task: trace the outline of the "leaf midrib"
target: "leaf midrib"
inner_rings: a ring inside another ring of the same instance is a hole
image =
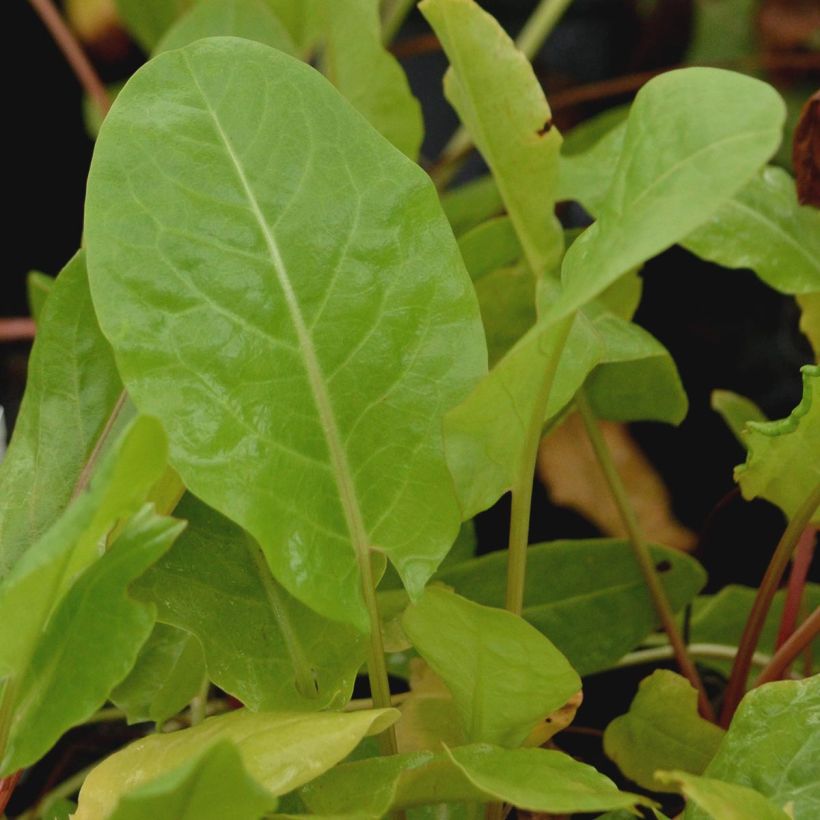
[[[330,398],[312,339],[294,291],[275,237],[271,231],[237,154],[217,115],[199,82],[188,55],[182,51],[185,63],[220,140],[236,173],[252,213],[266,244],[277,280],[282,290],[287,308],[296,333],[305,366],[305,370],[324,433],[343,510],[354,550],[360,567],[369,560],[369,547],[367,533],[361,511],[359,507],[349,463],[344,449]]]

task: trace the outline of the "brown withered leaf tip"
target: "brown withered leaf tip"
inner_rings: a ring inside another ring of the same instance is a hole
[[[793,146],[793,163],[795,171],[798,197],[801,204],[820,208],[820,89],[808,99],[802,110],[800,118],[794,133]]]

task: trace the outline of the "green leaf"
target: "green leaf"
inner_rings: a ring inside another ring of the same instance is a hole
[[[311,67],[259,44],[227,38],[206,40],[153,59],[133,76],[108,115],[97,143],[89,181],[85,228],[95,305],[134,403],[161,418],[170,438],[172,463],[193,493],[244,527],[261,545],[274,574],[293,595],[326,616],[368,629],[358,570],[371,546],[389,555],[412,594],[417,596],[458,533],[459,511],[443,455],[441,415],[465,396],[485,367],[485,347],[474,292],[428,176],[367,125]]]
[[[717,818],[721,820],[787,820],[791,816],[753,789],[724,782],[713,778],[701,777],[679,771],[658,772],[658,778],[670,785],[678,788],[690,802],[686,815],[690,817],[692,804],[703,810],[702,817]]]
[[[694,602],[693,611],[690,623],[690,635],[692,642],[738,646],[756,594],[756,589],[729,584],[715,595],[698,597]],[[777,635],[786,596],[786,590],[781,590],[776,593],[765,622],[757,648],[760,653],[770,655],[774,652]],[[810,611],[820,604],[820,585],[809,583],[804,587],[803,604]],[[728,677],[731,662],[705,657],[698,661]],[[813,643],[813,651],[820,653],[820,637]]]
[[[381,732],[397,719],[399,713],[392,709],[333,713],[256,713],[240,710],[207,719],[195,727],[167,734],[154,734],[137,741],[108,757],[91,772],[82,788],[75,820],[96,820],[109,816],[122,796],[200,757],[214,747],[229,741],[236,747],[247,775],[272,795],[277,796],[293,790],[316,777],[346,757],[364,737]]]
[[[0,769],[7,774],[34,763],[46,753],[66,730],[88,718],[104,704],[111,690],[132,668],[138,652],[154,626],[154,608],[132,600],[127,591],[128,584],[168,549],[185,524],[158,516],[147,506],[133,517],[105,555],[86,569],[55,608],[31,652],[31,661],[22,669],[18,684],[3,693],[16,692],[7,745]],[[4,630],[15,627],[4,620]]]
[[[766,422],[766,417],[756,404],[749,399],[731,391],[725,390],[713,390],[711,396],[711,408],[719,413],[738,441],[745,448],[746,444],[743,435],[748,422]]]
[[[779,167],[766,167],[732,198],[717,210],[715,214],[682,242],[684,247],[699,256],[727,268],[751,268],[769,286],[784,294],[807,293],[820,290],[820,211],[810,206],[799,206],[793,178]]]
[[[801,316],[799,326],[801,331],[808,339],[814,352],[816,361],[820,364],[820,292],[816,293],[796,295],[796,299],[801,311]]]
[[[678,769],[697,775],[702,774],[713,757],[724,734],[723,730],[698,715],[697,692],[685,678],[668,670],[657,670],[643,680],[627,714],[618,717],[608,725],[604,734],[604,749],[608,757],[614,761],[624,775],[644,788],[655,791],[667,791],[664,781],[654,777],[658,769]]]
[[[177,820],[223,820],[229,817],[233,820],[256,820],[276,807],[277,799],[260,786],[247,772],[239,752],[234,744],[228,741],[219,741],[211,746],[198,758],[184,763],[175,769],[124,794],[111,814],[105,816],[113,820],[153,820],[157,818],[173,818]]]
[[[163,35],[180,16],[196,2],[196,0],[115,0],[115,5],[119,16],[131,34],[137,42],[147,53],[151,52]]]
[[[0,467],[0,580],[6,577],[20,557],[51,526],[68,504],[83,473],[88,469],[95,447],[122,390],[110,349],[98,328],[88,289],[84,255],[81,251],[68,263],[54,283],[46,305],[38,321],[38,331],[30,356],[26,390],[10,445]]]
[[[762,497],[781,508],[788,518],[792,517],[811,491],[820,481],[820,403],[820,366],[807,365],[801,368],[803,384],[803,399],[787,418],[768,422],[749,422],[746,426],[744,438],[748,453],[746,463],[735,468],[735,480],[739,483],[744,499]],[[820,525],[820,508],[810,522]]]
[[[717,69],[691,68],[664,73],[647,83],[638,94],[627,121],[622,150],[613,177],[595,223],[567,250],[561,275],[568,289],[555,313],[560,315],[589,301],[620,276],[687,236],[716,212],[752,178],[777,148],[785,113],[783,102],[771,87],[755,79]]]
[[[586,675],[609,668],[656,629],[660,624],[628,542],[616,539],[595,539],[587,541],[567,540],[529,546],[523,617],[551,640],[580,674]],[[438,573],[437,579],[453,587],[461,594],[487,606],[502,606],[504,602],[506,553],[495,552]],[[652,545],[651,553],[655,562],[661,569],[661,578],[673,609],[678,610],[693,599],[706,580],[705,572],[695,560],[677,550]]]
[[[151,721],[161,724],[182,710],[201,689],[206,674],[202,648],[194,636],[181,630],[158,622],[140,651],[133,668],[111,693],[111,701],[125,712],[129,723]]]
[[[563,705],[581,688],[580,678],[557,649],[537,630],[510,612],[477,604],[442,588],[429,587],[421,599],[406,610],[402,619],[403,628],[416,649],[449,688],[469,740],[490,742],[496,745],[514,747],[520,744],[538,722]]]
[[[295,54],[296,48],[287,30],[265,0],[200,0],[166,31],[153,50],[154,54],[183,47],[199,39],[214,36],[233,36],[260,42],[290,54]]]
[[[99,559],[99,542],[118,521],[137,511],[164,469],[167,455],[164,435],[157,422],[149,417],[139,417],[103,457],[87,491],[80,495],[46,533],[18,561],[0,589],[0,621],[4,626],[4,637],[0,645],[0,674],[20,675],[26,668],[32,649],[55,609],[83,571]]]
[[[240,528],[188,494],[175,512],[190,523],[170,551],[133,586],[134,595],[157,606],[159,620],[196,636],[203,648],[210,680],[253,709],[284,709],[311,710],[341,706],[349,700],[355,677],[365,658],[365,640],[353,627],[329,621],[295,600],[272,578],[258,547]],[[297,664],[309,682],[301,692],[298,685]]]
[[[425,0],[418,6],[438,36],[451,65],[444,82],[445,93],[490,168],[534,275],[553,272],[560,261],[563,250],[563,233],[554,212],[561,136],[553,125],[551,111],[530,63],[493,17],[471,0]]]
[[[471,278],[476,283],[484,277],[500,268],[513,265],[521,259],[522,251],[513,223],[508,216],[500,216],[487,220],[465,232],[459,239],[459,247],[464,261]],[[530,302],[534,304],[534,292]]]
[[[406,77],[399,61],[382,46],[379,0],[330,0],[317,6],[315,12],[323,27],[325,42],[322,58],[322,70],[349,102],[382,134],[411,159],[417,159],[423,136],[423,123],[420,105],[412,94]]]
[[[494,216],[499,215],[503,210],[503,202],[495,181],[490,174],[465,183],[455,189],[444,192],[441,197],[441,204],[456,236],[460,236]]]
[[[31,315],[35,322],[39,322],[46,300],[54,285],[54,278],[38,271],[30,271],[26,279],[28,303]]]
[[[618,790],[614,783],[590,766],[578,762],[562,752],[540,749],[504,749],[485,744],[458,747],[445,753],[422,752],[378,758],[342,765],[309,784],[300,793],[307,806],[316,814],[335,815],[362,811],[381,816],[390,810],[425,804],[464,802],[482,803],[502,801],[530,811],[560,814],[597,811],[652,804],[644,798]]]
[[[816,731],[817,717],[820,712],[820,674],[801,681],[783,681],[764,685],[751,691],[744,697],[718,750],[705,772],[707,777],[755,790],[767,798],[776,806],[791,805],[791,815],[797,818],[818,816],[820,812],[820,781],[817,777],[817,761],[820,757],[820,734]],[[705,815],[689,808],[686,818],[699,818]]]

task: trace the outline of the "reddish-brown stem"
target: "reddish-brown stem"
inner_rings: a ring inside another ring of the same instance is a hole
[[[815,486],[790,520],[775,550],[759,588],[743,632],[724,696],[723,709],[721,715],[721,725],[727,728],[745,691],[753,655],[755,651],[773,599],[801,535],[820,504],[820,483]]]
[[[22,774],[22,770],[15,773],[4,778],[0,779],[0,817],[4,814],[6,808],[11,797]]]
[[[784,644],[794,631],[797,623],[802,598],[810,566],[813,558],[817,528],[811,524],[804,530],[799,539],[794,553],[785,602],[775,647],[776,651]]]
[[[32,319],[23,317],[12,317],[8,318],[0,318],[0,342],[10,342],[25,341],[33,339],[35,332],[35,324]]]
[[[766,683],[778,680],[782,677],[788,668],[801,652],[808,647],[820,632],[820,607],[817,607],[807,619],[797,628],[777,651],[752,685],[756,687]]]
[[[52,1],[48,0],[28,0],[41,19],[65,57],[81,85],[97,106],[103,118],[107,113],[111,104],[108,92],[75,36]]]

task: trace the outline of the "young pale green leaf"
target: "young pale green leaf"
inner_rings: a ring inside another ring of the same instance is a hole
[[[110,349],[98,327],[89,295],[84,255],[81,251],[66,266],[53,284],[47,304],[38,320],[38,332],[30,356],[26,390],[9,447],[0,467],[0,580],[6,577],[21,555],[34,544],[53,523],[68,504],[83,475],[89,470],[96,444],[122,392]]]
[[[128,595],[127,585],[168,549],[185,523],[158,516],[147,506],[132,518],[106,554],[86,569],[55,608],[31,652],[31,659],[17,679],[8,684],[3,698],[16,691],[6,747],[0,767],[3,774],[8,774],[37,761],[51,748],[65,731],[89,717],[104,704],[113,687],[126,676],[154,625],[153,606],[138,603]],[[4,629],[14,627],[4,620]]]
[[[199,39],[214,36],[233,36],[260,42],[290,54],[296,54],[296,47],[287,30],[266,0],[200,0],[166,31],[153,50],[155,55],[166,51],[183,47]]]
[[[715,595],[698,597],[693,604],[693,611],[690,623],[690,635],[692,642],[737,646],[740,640],[755,598],[756,589],[729,584]],[[767,657],[774,652],[779,625],[782,617],[787,590],[780,590],[775,595],[758,642],[758,651]],[[809,612],[820,605],[820,584],[807,583],[803,593],[803,604]],[[700,662],[728,677],[731,661],[704,657]],[[820,653],[820,637],[813,642],[812,652]]]
[[[451,65],[444,82],[446,96],[457,112],[491,170],[533,273],[539,275],[552,272],[559,263],[563,252],[563,233],[554,212],[561,136],[552,125],[551,111],[530,63],[493,17],[472,0],[425,0],[418,6],[437,34]]]
[[[801,314],[799,326],[801,331],[808,339],[814,352],[816,362],[820,364],[820,292],[814,293],[797,295],[796,299],[801,310]]]
[[[139,417],[103,457],[87,491],[78,497],[46,533],[23,555],[0,587],[0,621],[4,626],[4,636],[0,644],[0,674],[11,674],[17,677],[24,671],[34,646],[51,615],[79,575],[99,558],[99,542],[118,521],[136,512],[165,468],[167,454],[165,437],[158,423],[149,417]]]
[[[413,595],[418,595],[456,536],[460,514],[443,454],[441,415],[463,398],[485,369],[486,351],[474,292],[428,176],[384,141],[310,66],[259,44],[227,38],[205,40],[155,58],[134,75],[115,103],[100,133],[91,169],[86,212],[86,234],[94,302],[134,403],[161,418],[171,441],[172,462],[192,492],[248,530],[261,545],[274,574],[292,594],[326,616],[369,628],[358,576],[370,546],[387,553]]]
[[[788,820],[792,816],[753,789],[712,778],[693,775],[682,771],[658,771],[657,778],[686,796],[689,807],[685,816],[692,817],[692,807],[696,806],[702,812],[698,816],[706,818],[718,818],[722,820]]]
[[[355,628],[325,619],[294,599],[273,579],[257,545],[236,525],[188,494],[178,506],[175,514],[188,521],[188,527],[169,552],[132,586],[134,596],[156,604],[159,620],[195,636],[203,647],[210,680],[253,709],[283,709],[312,710],[342,706],[350,697],[355,677],[365,658],[365,640]]]
[[[178,18],[194,5],[197,0],[115,0],[116,9],[119,16],[132,36],[146,52],[150,53],[165,33]]]
[[[718,412],[744,449],[746,445],[743,435],[748,422],[767,422],[766,417],[756,404],[749,399],[731,391],[725,390],[713,390],[711,396],[711,408]]]
[[[272,795],[277,796],[296,789],[329,769],[348,755],[364,737],[381,732],[399,717],[395,709],[383,709],[336,713],[257,713],[241,710],[208,719],[191,728],[168,734],[155,734],[137,741],[108,757],[90,773],[82,788],[75,820],[96,820],[109,816],[124,795],[199,758],[214,746],[229,741],[236,746],[247,775]]]
[[[783,681],[767,684],[751,691],[744,697],[718,750],[705,772],[706,777],[755,790],[779,807],[789,805],[794,818],[811,818],[820,815],[820,780],[817,776],[817,762],[820,758],[820,735],[817,731],[817,723],[820,712],[820,674],[801,681]],[[706,815],[689,808],[685,817],[698,820]]]
[[[779,507],[790,519],[820,480],[820,370],[820,366],[807,365],[801,368],[803,384],[803,399],[787,418],[768,422],[748,422],[743,436],[748,452],[746,463],[735,468],[735,477],[745,499],[762,497]],[[811,519],[812,523],[820,524],[820,508]]]
[[[46,300],[54,285],[54,278],[38,271],[30,271],[26,279],[27,291],[27,299],[31,315],[34,320],[39,323]]]
[[[654,776],[658,769],[678,769],[697,775],[702,774],[713,757],[724,734],[723,730],[698,715],[696,691],[684,677],[667,670],[657,670],[642,681],[628,712],[611,722],[604,733],[604,751],[614,761],[624,775],[644,788],[654,791],[667,791],[666,784]]]
[[[500,215],[505,207],[496,183],[491,175],[486,175],[443,193],[441,197],[441,204],[456,236],[460,236],[495,216]]]
[[[484,277],[500,268],[511,266],[522,258],[522,250],[513,223],[507,216],[497,216],[481,223],[463,234],[459,239],[459,247],[464,261],[472,280],[476,283]],[[534,305],[534,293],[530,301]]]
[[[538,722],[563,705],[582,687],[580,679],[561,653],[539,631],[506,610],[483,606],[439,587],[429,587],[421,599],[406,610],[401,624],[415,648],[450,689],[469,741],[484,741],[503,746],[514,747],[520,744]]]
[[[179,820],[258,820],[276,807],[277,799],[248,774],[236,745],[228,740],[221,740],[211,746],[200,756],[183,764],[161,776],[125,793],[111,813],[94,820],[155,820],[159,818],[173,818]]]
[[[785,115],[784,103],[771,87],[755,79],[719,69],[691,68],[664,73],[642,87],[631,109],[617,166],[595,223],[568,249],[561,274],[568,289],[555,312],[559,315],[584,304],[625,273],[688,235],[712,216],[753,177],[777,148]]]
[[[150,721],[161,724],[184,708],[202,688],[206,673],[202,649],[198,641],[194,636],[179,629],[158,622],[141,648],[134,665],[126,678],[120,682],[112,692],[110,698],[114,704],[125,712],[129,723]]]
[[[634,808],[639,805],[652,805],[652,801],[634,794],[619,791],[614,783],[591,766],[580,763],[562,752],[537,748],[527,749],[499,750],[487,745],[475,745],[456,748],[449,752],[452,760],[478,789],[502,801],[530,811],[556,814],[604,811],[621,808]]]
[[[661,625],[628,542],[615,539],[595,539],[587,541],[559,541],[531,546],[528,550],[528,565],[524,601],[524,617],[555,644],[579,673],[585,675],[607,669]],[[436,577],[459,593],[487,606],[504,606],[506,554],[498,551],[440,572]],[[695,560],[677,550],[652,545],[651,552],[673,609],[678,610],[691,601],[705,583],[705,573]]]
[[[619,791],[613,782],[589,766],[578,762],[562,752],[540,749],[504,749],[485,744],[475,744],[440,753],[421,752],[349,763],[336,768],[304,787],[299,794],[312,812],[325,816],[363,812],[380,817],[390,810],[427,804],[464,802],[479,803],[502,801],[530,811],[554,814],[600,811],[652,804],[645,798]]]
[[[806,293],[820,290],[820,211],[810,206],[801,206],[798,201],[793,178],[785,171],[776,167],[766,167],[709,219],[681,242],[684,247],[699,256],[727,268],[751,268],[767,284],[780,292],[789,294]]]
[[[417,159],[423,136],[423,122],[419,103],[411,93],[407,79],[399,61],[382,46],[379,0],[326,0],[316,6],[315,11],[322,25],[324,38],[324,48],[321,62],[322,70],[349,102],[384,136],[411,159]]]

